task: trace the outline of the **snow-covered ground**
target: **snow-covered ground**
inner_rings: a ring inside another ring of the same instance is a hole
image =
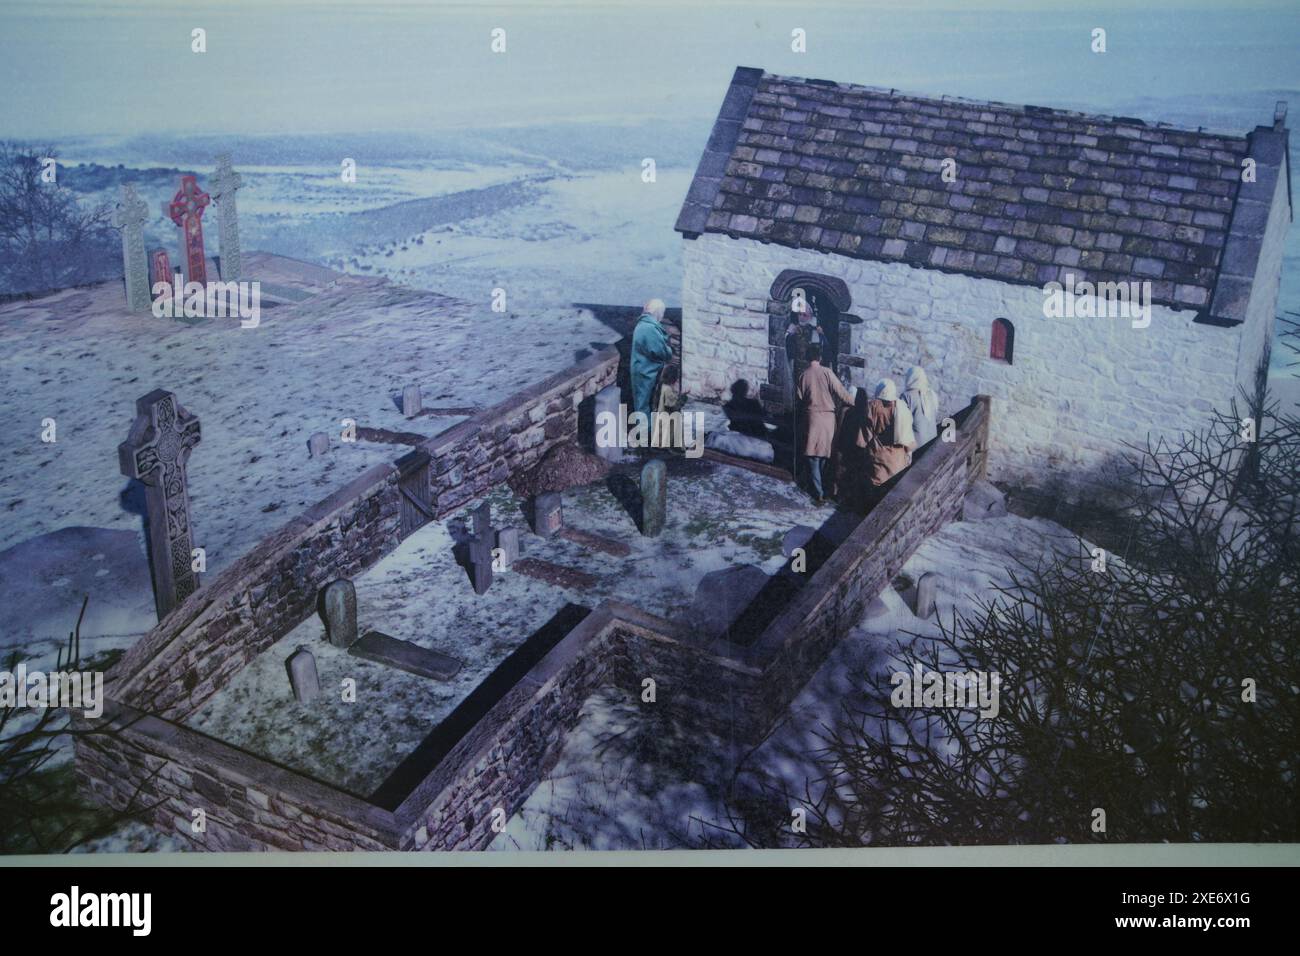
[[[680,241],[669,241],[681,198],[687,193],[693,169],[659,169],[655,182],[642,182],[637,165],[618,170],[564,175],[538,181],[518,205],[504,202],[477,215],[334,259],[340,267],[385,275],[420,287],[435,288],[460,297],[479,297],[496,285],[507,290],[513,302],[558,305],[563,303],[638,304],[654,296],[678,302],[681,288]],[[560,263],[583,263],[582,269],[564,268]]]
[[[202,439],[188,462],[195,545],[206,549],[208,573],[218,572],[278,527],[368,468],[401,455],[400,445],[339,441],[345,417],[367,426],[432,435],[464,419],[432,416],[406,421],[396,400],[405,385],[420,384],[426,406],[490,406],[618,337],[585,309],[491,311],[486,296],[476,305],[370,278],[339,275],[271,256],[251,255],[248,277],[299,289],[305,301],[263,308],[260,327],[244,329],[236,318],[200,320],[195,324],[126,311],[120,282],[0,306],[0,353],[6,355],[0,406],[12,426],[0,432],[0,607],[6,608],[0,646],[16,646],[46,636],[51,615],[65,636],[85,592],[93,603],[126,604],[141,611],[134,621],[117,616],[112,632],[141,634],[154,624],[145,571],[125,581],[53,575],[38,604],[18,601],[31,585],[16,545],[71,526],[142,534],[142,501],[118,468],[117,445],[127,437],[137,398],[156,388],[168,389],[201,421]],[[69,561],[93,562],[103,546],[66,535],[43,546],[63,548]],[[332,450],[322,458],[309,458],[306,441],[317,430],[332,435]],[[56,442],[41,441],[46,419],[54,420]],[[143,537],[134,559],[144,568]]]
[[[467,536],[469,507],[444,521],[431,522],[355,580],[360,631],[372,629],[448,654],[465,663],[452,681],[433,681],[358,659],[326,643],[320,619],[310,618],[260,655],[188,721],[204,733],[363,795],[372,792],[407,753],[511,652],[569,602],[593,607],[606,598],[618,599],[670,618],[689,609],[699,580],[706,573],[744,563],[757,564],[770,574],[782,567],[781,537],[795,524],[822,525],[834,509],[812,507],[806,495],[788,482],[701,460],[672,462],[668,487],[668,521],[661,536],[641,536],[632,517],[604,482],[564,493],[565,525],[628,545],[631,554],[622,558],[561,538],[545,540],[528,532],[519,501],[503,486],[489,496],[496,526],[520,526],[524,555],[590,574],[596,582],[588,589],[564,588],[513,571],[496,574],[489,592],[478,597],[452,551]],[[323,694],[312,703],[298,704],[290,692],[283,661],[300,646],[307,646],[316,658]],[[357,680],[357,702],[345,703],[339,690],[345,677]]]
[[[729,743],[677,722],[662,710],[647,718],[645,705],[605,688],[587,701],[583,718],[566,739],[560,760],[490,846],[495,850],[680,848],[710,840],[723,845],[744,845],[727,828],[727,790],[730,780]],[[817,731],[842,719],[842,707],[868,704],[869,678],[902,669],[894,654],[900,642],[923,641],[940,633],[935,618],[919,620],[896,590],[887,587],[848,636],[836,647],[792,704],[779,728],[752,757],[752,767],[786,783],[793,793],[803,793],[807,784],[816,794],[824,770],[808,755],[822,746]],[[1006,568],[1018,560],[1032,565],[1054,551],[1076,554],[1080,539],[1053,522],[1010,515],[983,520],[951,522],[925,541],[901,570],[914,581],[927,571],[939,574],[938,616],[949,621],[953,613],[972,617],[997,587],[1011,584]]]

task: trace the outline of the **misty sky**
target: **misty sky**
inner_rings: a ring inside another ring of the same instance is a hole
[[[579,3],[557,5],[295,2],[159,3],[0,2],[0,136],[60,139],[90,134],[421,131],[580,119],[711,118],[735,65],[938,94],[1119,112],[1211,125],[1271,122],[1273,99],[1300,89],[1300,5],[1188,4],[1143,11],[1142,4],[1050,6],[1003,2],[994,14],[937,4]],[[1092,54],[1088,34],[1096,25],[1108,29],[1108,53]],[[489,33],[494,26],[507,29],[507,54],[489,51]],[[790,52],[790,30],[807,30],[808,53]],[[190,31],[204,27],[209,51],[192,53]]]

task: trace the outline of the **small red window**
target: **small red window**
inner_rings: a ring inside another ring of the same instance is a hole
[[[1014,340],[1014,327],[1007,319],[1000,318],[993,320],[990,350],[990,357],[995,360],[1011,364],[1013,360]]]

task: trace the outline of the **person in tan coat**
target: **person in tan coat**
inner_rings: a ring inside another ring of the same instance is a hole
[[[805,411],[806,431],[804,454],[807,460],[814,499],[819,505],[824,498],[822,469],[827,459],[831,457],[834,445],[837,419],[837,401],[846,405],[852,404],[852,397],[831,370],[822,366],[819,353],[815,351],[809,355],[809,364],[798,381],[796,396]]]

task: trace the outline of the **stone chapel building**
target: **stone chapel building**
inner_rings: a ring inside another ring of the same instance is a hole
[[[1279,104],[1273,123],[1240,137],[1046,108],[906,95],[895,91],[781,76],[742,66],[734,75],[675,227],[684,237],[682,352],[684,386],[695,396],[725,398],[733,381],[746,378],[771,413],[782,414],[791,401],[784,345],[791,298],[799,288],[817,315],[845,384],[869,386],[886,375],[899,383],[913,363],[926,368],[947,415],[980,393],[992,396],[990,477],[1075,493],[1095,488],[1104,464],[1130,442],[1207,426],[1212,409],[1227,412],[1240,387],[1253,394],[1272,342],[1285,234],[1292,218],[1285,104]],[[1045,308],[1050,284],[1149,283],[1150,322],[1098,316],[1079,299],[1065,316]]]

